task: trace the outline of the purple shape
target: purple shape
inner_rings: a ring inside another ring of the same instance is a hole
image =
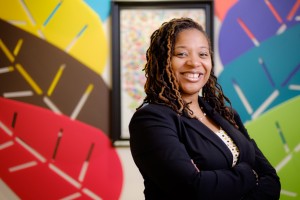
[[[283,24],[279,23],[279,22],[270,8],[264,0],[240,0],[229,10],[223,23],[220,31],[219,42],[219,48],[221,60],[224,66],[244,53],[255,46],[251,39],[244,30],[238,22],[238,19],[242,20],[249,30],[254,36],[256,40],[260,43],[276,34],[278,30]],[[287,21],[287,17],[297,0],[284,1],[280,0],[273,0],[268,2],[270,2],[277,13],[283,21],[283,22],[288,28],[298,23],[300,23],[294,20]],[[298,8],[297,13],[300,12]]]

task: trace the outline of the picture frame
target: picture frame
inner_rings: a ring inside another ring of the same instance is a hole
[[[206,31],[213,45],[213,0],[186,0],[184,1],[174,0],[111,0],[111,43],[112,47],[111,51],[112,77],[111,104],[111,128],[110,137],[114,146],[129,146],[129,139],[130,139],[128,127],[131,118],[137,107],[142,103],[145,96],[143,87],[145,80],[145,76],[142,70],[146,62],[146,51],[149,45],[151,33],[155,30],[164,22],[177,17],[190,17],[202,25]]]

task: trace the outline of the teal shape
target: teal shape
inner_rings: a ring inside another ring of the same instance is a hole
[[[292,85],[300,86],[300,24],[286,30],[283,34],[276,35],[266,40],[258,46],[251,49],[225,66],[224,69],[218,78],[220,84],[222,85],[225,95],[229,97],[234,108],[240,113],[241,117],[244,122],[251,120],[269,110],[269,109],[294,97],[300,95],[300,90],[291,89]],[[245,97],[251,109],[248,108],[237,91],[237,86]]]

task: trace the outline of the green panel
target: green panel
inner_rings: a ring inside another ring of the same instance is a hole
[[[255,139],[258,145],[268,159],[275,168],[280,176],[282,188],[280,200],[293,200],[300,199],[300,124],[300,120],[298,115],[300,115],[300,95],[276,107],[245,125],[251,137]]]

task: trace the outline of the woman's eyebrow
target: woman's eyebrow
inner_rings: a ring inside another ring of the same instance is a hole
[[[178,46],[175,46],[175,50],[177,48],[188,48],[186,46],[182,45]],[[209,47],[205,46],[200,46],[199,49],[209,49]]]
[[[178,46],[175,46],[175,48],[188,48],[186,46],[182,45]]]

